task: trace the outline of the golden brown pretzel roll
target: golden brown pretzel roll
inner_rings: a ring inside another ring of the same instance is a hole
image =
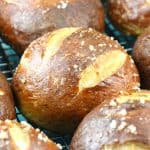
[[[150,89],[150,27],[146,29],[144,33],[139,36],[134,46],[133,51],[133,57],[137,65],[138,69],[140,73],[142,86],[144,88]]]
[[[68,133],[73,131],[84,116],[94,107],[105,100],[114,97],[124,91],[139,87],[139,76],[133,61],[119,44],[111,38],[92,29],[76,28],[63,28],[47,34],[33,42],[26,50],[16,71],[13,77],[13,88],[17,98],[18,106],[26,117],[31,121],[47,129],[61,133]]]
[[[4,75],[0,72],[0,120],[11,119],[15,119],[15,108],[12,94],[8,83]]]
[[[149,129],[150,121],[150,91],[134,91],[118,97],[110,101],[106,101],[102,104],[97,107],[88,114],[83,120],[79,126],[72,140],[71,145],[71,150],[150,150],[150,127]]]
[[[100,0],[0,0],[0,31],[5,39],[13,46],[18,53],[22,53],[29,44],[34,40],[45,33],[52,30],[64,27],[90,27],[100,31],[104,31],[104,12],[103,7]]]
[[[144,30],[146,28],[149,26],[150,26],[150,0],[109,0],[109,14],[110,18],[114,24],[124,32],[124,33],[129,34],[137,35],[141,34]]]
[[[38,129],[35,130],[33,127],[25,122],[23,122],[19,123],[15,121],[6,120],[4,121],[0,121],[0,149],[3,150],[60,150],[61,148],[61,146],[59,144],[57,145],[50,140],[45,134]]]

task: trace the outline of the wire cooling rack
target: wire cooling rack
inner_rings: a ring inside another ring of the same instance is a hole
[[[4,43],[4,42],[0,37],[0,69],[7,78],[8,81],[11,81],[12,77],[12,75],[15,69],[18,64],[20,59],[18,55],[15,52],[8,44]],[[110,36],[112,36],[117,40],[118,40],[121,45],[125,47],[125,49],[129,52],[127,53],[131,53],[132,49],[135,39],[135,37],[130,36],[126,36],[124,35],[116,29],[110,21],[106,15],[105,20],[106,27],[105,32],[105,33]],[[57,143],[59,143],[62,145],[63,149],[64,150],[69,150],[69,146],[71,138],[71,136],[70,135],[62,136],[56,135],[44,130],[43,130],[47,135]],[[27,121],[24,116],[20,113],[18,109],[16,107],[17,119],[20,121]],[[103,0],[105,8],[107,8],[107,4],[106,0]]]

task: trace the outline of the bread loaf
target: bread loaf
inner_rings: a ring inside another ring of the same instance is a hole
[[[150,26],[150,0],[109,0],[109,15],[112,22],[122,31],[127,34],[136,35],[137,35],[141,34],[144,30],[146,28],[149,26]]]
[[[104,31],[104,12],[103,7],[100,0],[0,0],[0,32],[9,44],[13,46],[15,50],[19,53],[23,53],[23,52],[32,41],[46,33],[62,27],[83,27],[87,28],[89,27],[94,28],[99,31]]]
[[[150,89],[150,27],[146,29],[138,38],[134,46],[133,51],[133,57],[135,61],[139,71],[141,79],[141,82],[142,88],[149,89]]]
[[[14,74],[12,83],[14,92],[17,98],[18,106],[25,116],[31,121],[45,128],[55,132],[64,134],[73,132],[74,130],[85,115],[93,108],[105,100],[115,97],[124,91],[134,89],[139,87],[139,76],[133,61],[119,44],[111,38],[92,29],[76,28],[63,28],[47,34],[33,42],[26,50],[21,59],[21,61]]]
[[[58,143],[57,145],[49,139],[48,138],[45,134],[38,129],[34,129],[32,126],[25,122],[23,122],[19,123],[15,121],[6,120],[4,121],[0,121],[0,149],[3,150],[7,149],[12,150],[60,150],[61,148],[61,147]]]
[[[14,101],[11,90],[7,81],[4,75],[0,72],[0,120],[11,119],[15,119],[16,115],[15,114],[15,110]]]
[[[87,115],[79,126],[72,140],[70,150],[150,150],[150,131],[149,127],[150,121],[150,91],[133,91],[120,96],[109,101],[105,101],[104,103],[100,105]]]

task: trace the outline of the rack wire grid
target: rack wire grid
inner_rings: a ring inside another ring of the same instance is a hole
[[[20,58],[11,47],[7,44],[0,38],[0,69],[5,76],[6,76],[8,81],[10,82],[12,78],[12,75],[15,69],[19,62]],[[105,32],[105,33],[110,36],[112,36],[117,40],[118,40],[121,45],[126,49],[128,53],[131,53],[134,42],[135,41],[135,37],[131,36],[126,36],[115,28],[106,15],[105,20],[106,27]],[[50,132],[43,130],[42,131],[44,132],[53,140],[57,143],[59,143],[62,145],[63,149],[64,150],[69,150],[69,146],[71,138],[71,136],[70,135],[62,136],[50,133]],[[16,107],[17,119],[20,121],[27,121],[25,117],[21,114],[17,108]],[[104,0],[103,1],[105,8],[107,8],[107,2],[108,1]]]

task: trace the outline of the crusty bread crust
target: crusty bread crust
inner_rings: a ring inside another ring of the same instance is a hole
[[[71,143],[71,147],[70,150],[102,150],[107,146],[111,147],[116,145],[116,150],[120,150],[119,146],[125,145],[131,143],[132,145],[132,149],[130,146],[129,150],[134,149],[132,150],[136,150],[134,145],[140,145],[145,147],[146,148],[142,150],[146,150],[150,149],[150,137],[149,139],[150,131],[149,125],[150,123],[150,92],[148,91],[131,91],[133,92],[125,93],[125,94],[111,100],[106,101],[102,104],[97,107],[88,114],[83,120],[75,133]],[[114,148],[110,148],[108,149],[115,150],[115,146]]]
[[[123,91],[133,89],[139,87],[139,76],[133,61],[119,44],[111,38],[92,29],[77,29],[72,33],[73,29],[71,28],[65,28],[45,35],[32,43],[26,50],[16,71],[13,77],[13,81],[12,83],[19,107],[25,116],[31,121],[45,128],[58,133],[69,133],[74,131],[74,130],[85,115],[93,108],[105,100],[109,99],[118,95]],[[50,42],[54,38],[55,40],[55,44]],[[69,30],[72,34],[68,34]],[[104,57],[105,55],[110,57]],[[118,65],[119,62],[122,65]]]
[[[48,138],[45,134],[38,129],[34,129],[32,126],[25,122],[23,122],[19,123],[15,121],[6,120],[4,121],[0,121],[0,137],[1,149],[20,150],[60,150],[61,148],[61,146],[59,144],[57,145],[49,139]]]
[[[133,57],[135,61],[139,71],[141,79],[141,82],[142,88],[149,89],[150,89],[150,27],[146,29],[143,34],[140,35],[137,40],[134,46],[133,51]]]
[[[55,29],[66,27],[90,27],[94,28],[99,31],[104,31],[104,12],[103,7],[100,1],[101,0],[62,0],[64,1],[58,0],[14,0],[0,0],[0,32],[2,35],[14,48],[18,53],[22,53],[29,44],[34,40],[44,34]]]
[[[15,119],[16,115],[15,114],[15,109],[13,97],[11,91],[11,90],[7,81],[4,75],[0,72],[0,120],[11,119]]]
[[[133,0],[135,1],[129,0],[109,0],[109,14],[110,18],[114,24],[124,32],[124,33],[133,35],[137,35],[141,34],[144,30],[146,28],[149,26],[150,26],[150,1],[148,0]]]

